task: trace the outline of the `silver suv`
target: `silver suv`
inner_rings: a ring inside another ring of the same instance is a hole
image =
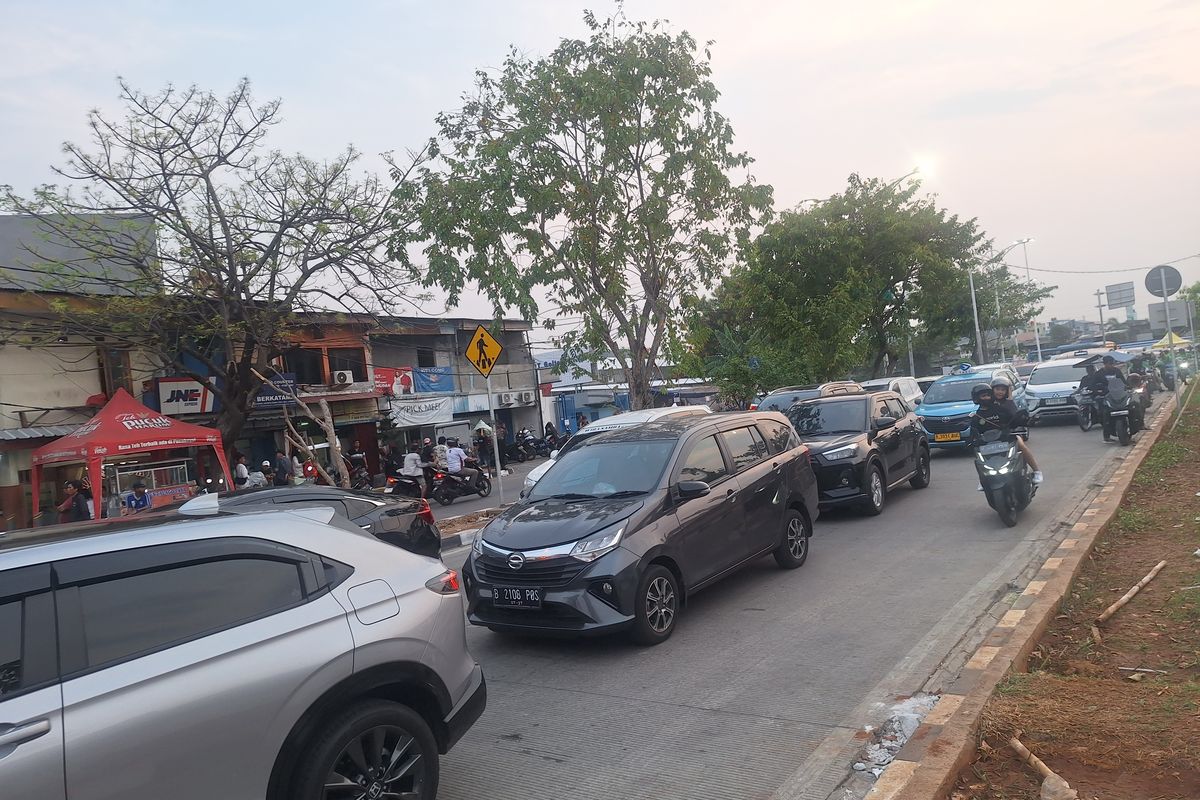
[[[327,798],[436,797],[439,759],[481,715],[487,698],[483,674],[466,649],[464,613],[457,574],[434,558],[418,556],[380,541],[323,508],[193,517],[186,507],[174,516],[61,526],[0,537],[0,795],[43,800],[323,800]]]

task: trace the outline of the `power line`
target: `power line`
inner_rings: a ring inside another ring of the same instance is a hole
[[[1172,264],[1195,258],[1200,258],[1200,253],[1190,255],[1168,261],[1158,262],[1151,266],[1143,266],[1105,270],[1065,270],[1031,267],[1003,262],[998,262],[1003,266],[1018,270],[1023,270],[1027,269],[1032,272],[1075,275],[1115,274],[1147,270],[1163,264]]]

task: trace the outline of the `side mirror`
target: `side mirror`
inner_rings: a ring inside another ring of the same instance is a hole
[[[550,460],[554,460],[558,457],[560,450],[556,449],[552,451],[551,452],[549,456]]]
[[[676,487],[676,493],[679,500],[687,500],[702,497],[708,495],[711,491],[709,485],[703,481],[680,481]]]
[[[897,424],[897,420],[892,417],[876,417],[873,422],[874,426],[877,430],[883,430],[891,428]]]

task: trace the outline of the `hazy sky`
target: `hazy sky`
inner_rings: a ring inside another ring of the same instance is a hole
[[[1142,267],[1200,253],[1200,1],[949,3],[917,0],[840,3],[629,0],[625,13],[632,18],[664,18],[702,40],[713,39],[714,77],[740,146],[756,158],[755,177],[774,186],[779,208],[839,191],[852,171],[892,179],[920,165],[929,190],[960,217],[977,217],[1000,247],[1024,235],[1036,237],[1028,252],[1033,267],[1077,272]],[[171,82],[227,91],[241,75],[252,78],[258,98],[282,97],[285,119],[274,144],[320,158],[351,142],[368,155],[418,145],[434,132],[433,115],[456,104],[477,68],[498,66],[511,43],[533,56],[551,51],[559,37],[583,35],[582,8],[608,12],[609,3],[560,0],[412,2],[133,2],[0,2],[0,180],[23,191],[49,179],[63,139],[81,140],[88,108],[114,109],[117,74],[150,91]],[[1139,316],[1145,314],[1144,270],[1110,275],[1036,274],[1059,288],[1045,316],[1096,316],[1093,291],[1107,283],[1137,281]],[[1186,283],[1200,280],[1200,258],[1178,262]],[[465,313],[487,313],[484,303],[468,302]]]

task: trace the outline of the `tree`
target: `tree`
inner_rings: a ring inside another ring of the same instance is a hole
[[[749,178],[750,156],[732,149],[732,126],[715,108],[718,93],[712,82],[707,44],[700,55],[691,35],[669,33],[662,23],[629,22],[621,16],[602,21],[587,12],[588,40],[563,40],[547,58],[532,61],[512,51],[498,74],[478,71],[474,89],[459,110],[439,115],[441,170],[425,170],[428,284],[445,287],[454,303],[465,283],[476,282],[492,300],[498,316],[509,306],[530,317],[538,313],[534,291],[548,294],[553,312],[579,321],[580,327],[557,336],[568,364],[614,357],[626,375],[633,409],[651,404],[650,381],[663,354],[677,343],[684,301],[709,287],[753,226],[769,214],[772,191]],[[398,254],[408,242],[403,234],[391,250]]]
[[[1049,343],[1053,346],[1060,346],[1068,344],[1075,338],[1073,332],[1069,326],[1059,323],[1052,323],[1049,328]]]
[[[55,173],[82,186],[78,191],[43,185],[27,200],[2,187],[5,208],[38,217],[50,237],[84,255],[89,264],[65,258],[54,248],[32,248],[47,288],[90,282],[104,287],[85,304],[57,302],[51,323],[22,332],[31,338],[72,334],[104,338],[110,346],[135,348],[147,354],[163,369],[202,381],[222,400],[216,424],[229,447],[239,435],[271,361],[288,346],[298,312],[313,310],[371,313],[402,303],[417,274],[400,246],[389,260],[386,248],[416,231],[419,186],[411,180],[426,154],[414,153],[403,169],[392,162],[394,184],[386,185],[376,177],[353,175],[359,155],[351,147],[326,162],[266,149],[269,132],[279,123],[280,101],[256,104],[245,79],[225,98],[197,89],[168,88],[152,96],[120,82],[126,118],[112,121],[96,110],[88,115],[93,149],[66,143],[66,164]],[[149,222],[150,236],[135,235]],[[114,236],[113,220],[126,227]]]

